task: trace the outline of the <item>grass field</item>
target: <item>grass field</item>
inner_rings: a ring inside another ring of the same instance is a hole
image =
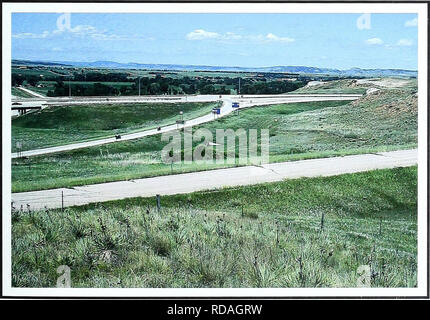
[[[180,79],[184,77],[212,77],[233,78],[237,78],[239,77],[244,78],[253,77],[258,73],[236,72],[222,72],[200,71],[170,71],[144,70],[134,70],[124,69],[124,71],[130,73],[134,76],[156,77],[156,73],[160,74],[164,74],[170,77]]]
[[[12,95],[21,98],[33,98],[34,96],[24,91],[14,87],[12,87],[11,92]]]
[[[111,86],[118,89],[125,86],[132,86],[134,82],[109,82],[97,81],[99,82],[91,81],[70,81],[70,84],[72,88],[77,85],[87,86],[91,86],[96,83],[100,83],[102,84]],[[48,91],[52,91],[55,89],[55,85],[56,81],[40,81],[39,83],[43,85],[43,87],[32,87],[31,90],[43,95],[47,96]],[[65,80],[64,82],[65,86],[69,86],[69,81]]]
[[[29,87],[30,90],[35,92],[41,95],[46,96],[47,96],[47,92],[50,90],[54,90],[54,86],[52,85],[48,85],[44,87]]]
[[[130,86],[134,84],[134,82],[120,82],[92,81],[70,81],[71,86],[76,85],[92,85],[96,83],[99,83],[107,85],[116,86],[114,87]],[[51,85],[55,85],[56,81],[40,81],[39,83],[43,85],[47,85],[47,86]],[[69,85],[69,81],[68,80],[64,80],[65,85]]]
[[[12,67],[12,73],[14,73],[22,75],[30,75],[39,76],[41,75],[45,77],[48,76],[48,77],[53,75],[54,73],[49,70],[36,68],[37,69],[21,69],[14,67]]]
[[[290,104],[260,107],[241,110],[239,116],[232,115],[201,126],[212,130],[232,128],[270,128],[270,161],[274,162],[341,155],[414,148],[417,142],[417,114],[416,99],[408,88],[382,91],[351,103],[343,102],[326,102]],[[31,158],[27,160],[14,160],[12,166],[12,188],[14,192],[53,188],[131,179],[145,177],[210,169],[227,165],[175,164],[171,167],[161,161],[161,150],[165,145],[158,135],[135,140],[67,152]]]
[[[27,150],[70,143],[108,136],[112,136],[117,133],[126,133],[144,129],[148,129],[168,124],[173,124],[179,117],[179,111],[184,111],[184,119],[192,119],[209,113],[214,105],[213,103],[176,103],[172,104],[160,103],[140,103],[142,104],[81,105],[49,107],[38,112],[18,117],[12,121],[12,151],[15,151],[16,141],[22,141],[23,150]]]
[[[166,196],[161,198],[162,212],[157,212],[154,198],[138,198],[58,210],[12,213],[12,287],[54,287],[59,276],[56,271],[61,264],[71,267],[72,287],[357,287],[358,266],[370,266],[372,287],[415,287],[417,283],[417,167],[410,167],[321,178],[290,180],[282,182],[182,195]]]

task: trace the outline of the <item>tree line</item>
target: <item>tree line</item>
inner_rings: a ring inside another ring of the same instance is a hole
[[[25,83],[35,87],[39,81],[46,80],[56,81],[54,85],[54,89],[47,92],[47,96],[68,96],[70,91],[72,96],[107,96],[130,95],[165,95],[188,94],[229,94],[233,93],[250,94],[278,94],[293,91],[305,85],[310,79],[302,77],[295,81],[291,81],[277,77],[272,77],[271,75],[255,77],[246,77],[240,78],[240,89],[239,86],[239,77],[205,77],[195,76],[173,77],[156,73],[155,77],[145,76],[141,77],[131,76],[127,73],[77,72],[67,77],[55,76],[43,77],[31,74],[12,74],[12,86],[21,85]],[[122,85],[116,85],[115,82],[122,82]],[[73,83],[73,81],[79,81],[84,83]],[[71,81],[69,90],[69,81]],[[123,84],[127,82],[130,84]]]

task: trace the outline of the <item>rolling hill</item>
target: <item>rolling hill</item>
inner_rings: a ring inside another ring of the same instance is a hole
[[[309,74],[320,74],[341,76],[352,77],[350,76],[363,77],[385,77],[392,76],[413,77],[417,77],[417,71],[413,70],[395,69],[370,69],[352,68],[343,70],[331,68],[323,68],[304,66],[281,66],[259,67],[216,66],[198,65],[166,64],[152,64],[130,63],[122,63],[111,61],[79,62],[71,61],[52,61],[54,62],[42,61],[12,60],[12,65],[33,65],[54,66],[99,68],[122,69],[138,69],[161,70],[192,71],[220,71],[243,72],[267,72],[271,73],[275,72],[286,73]]]

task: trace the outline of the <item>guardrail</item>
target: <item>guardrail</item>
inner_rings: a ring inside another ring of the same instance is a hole
[[[53,102],[65,102],[85,100],[92,101],[99,101],[103,102],[127,100],[132,101],[159,100],[181,100],[188,97],[198,97],[196,96],[218,99],[216,95],[187,95],[167,96],[159,95],[157,96],[81,96],[65,97],[27,98],[15,98],[11,101],[18,102],[32,102],[45,101],[50,103]],[[227,97],[243,99],[251,98],[255,99],[262,98],[277,98],[300,97],[360,97],[364,94],[313,94],[290,94],[268,95],[222,95],[222,97]]]

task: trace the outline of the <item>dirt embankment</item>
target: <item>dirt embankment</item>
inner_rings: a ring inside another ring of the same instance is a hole
[[[370,86],[378,87],[383,88],[400,88],[408,86],[412,84],[414,80],[410,79],[390,78],[376,78],[374,79],[362,79],[356,80],[357,85]]]
[[[416,86],[416,79],[390,78],[373,78],[369,79],[348,79],[329,81],[311,81],[304,87],[296,91],[306,91],[306,92],[327,90],[358,89],[363,89],[368,91],[372,93],[379,89],[410,88]]]
[[[390,117],[394,117],[403,114],[409,114],[416,115],[418,111],[418,97],[414,89],[381,89],[370,94],[368,94],[357,100],[350,103],[354,106],[363,105],[375,108],[374,111],[378,113],[382,113]]]

